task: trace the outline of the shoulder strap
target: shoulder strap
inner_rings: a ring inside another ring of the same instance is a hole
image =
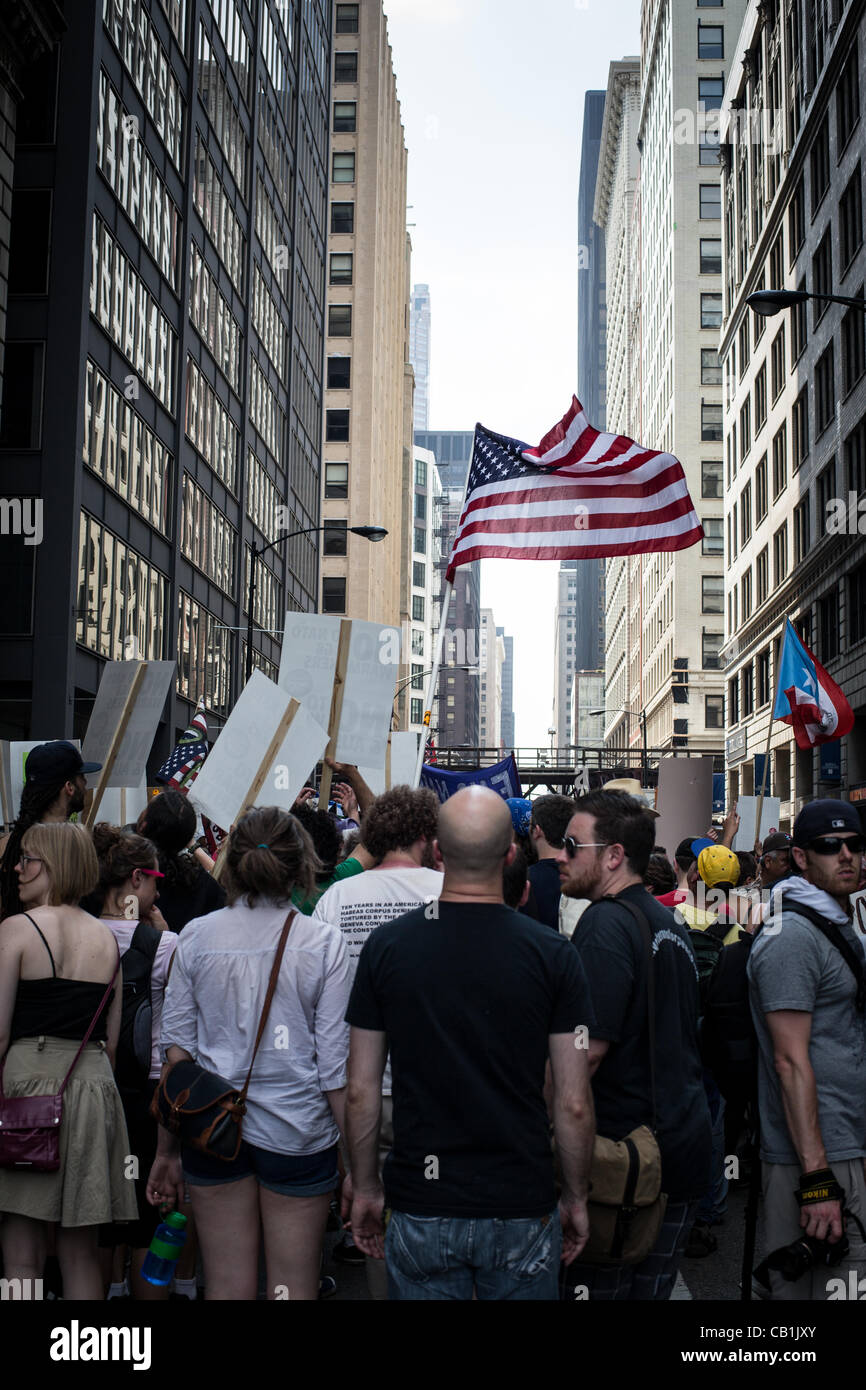
[[[56,968],[52,952],[44,935],[34,919],[26,911],[22,914],[29,920],[36,930],[42,940],[51,961],[53,978],[57,978]]]
[[[636,904],[620,896],[612,899],[627,909],[637,924],[642,938],[647,965],[647,1016],[649,1040],[649,1054],[652,1108],[652,1129],[655,1134],[657,1127],[656,1077],[656,1003],[654,965],[652,945],[653,933],[646,915]]]
[[[270,974],[267,991],[260,1019],[251,1061],[245,1082],[237,1103],[241,1106],[246,1098],[251,1078],[254,1062],[263,1036],[276,986],[277,979],[291,924],[297,912],[293,909],[288,915],[281,932]]]
[[[114,973],[109,983],[72,1063],[67,1072],[59,1089],[58,1095],[62,1096],[71,1075],[84,1048],[89,1040],[92,1033],[114,986],[121,965],[119,947],[117,947],[117,962]]]
[[[147,922],[140,920],[137,924],[127,951],[136,950],[147,959],[152,967],[158,950],[162,933]]]
[[[704,931],[707,936],[721,945],[731,929],[736,923],[718,918],[715,921],[708,924]]]
[[[863,966],[854,949],[844,936],[838,924],[827,919],[814,909],[793,899],[790,904],[791,911],[808,919],[831,943],[840,953],[854,976],[857,988],[855,1003],[858,1012],[866,1011],[866,977]]]

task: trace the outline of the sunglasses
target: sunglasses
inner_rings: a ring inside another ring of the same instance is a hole
[[[163,872],[157,870],[141,868],[139,872],[149,877],[160,878],[164,878],[165,876]]]
[[[573,859],[578,851],[583,848],[588,848],[607,847],[607,842],[578,843],[571,836],[565,836],[562,843],[569,859]]]
[[[838,855],[844,845],[850,852],[855,855],[863,852],[866,847],[866,838],[860,834],[854,834],[844,838],[837,836],[827,836],[814,839],[809,843],[808,848],[816,853],[827,856]]]

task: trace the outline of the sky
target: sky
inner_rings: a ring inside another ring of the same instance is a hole
[[[577,387],[578,185],[584,93],[606,87],[610,61],[640,52],[639,0],[480,0],[384,0],[408,153],[408,220],[413,244],[412,283],[428,283],[431,296],[430,430],[471,430],[476,422],[534,445],[565,412]],[[546,745],[552,716],[554,619],[558,562],[482,561],[482,603],[514,639],[514,701],[517,746]]]

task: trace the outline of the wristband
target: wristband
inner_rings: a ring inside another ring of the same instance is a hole
[[[844,1203],[845,1191],[836,1179],[830,1167],[808,1173],[800,1173],[800,1187],[795,1190],[796,1202],[801,1206],[833,1201]]]

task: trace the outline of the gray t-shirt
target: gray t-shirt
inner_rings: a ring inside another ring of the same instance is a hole
[[[866,1157],[866,1016],[855,1009],[856,984],[853,973],[836,947],[808,920],[797,915],[793,903],[788,902],[781,917],[778,932],[760,932],[750,952],[747,970],[750,986],[750,1003],[759,1043],[759,1103],[761,1130],[761,1158],[769,1163],[796,1164],[800,1161],[791,1141],[784,1112],[781,1087],[775,1068],[772,1040],[764,1015],[773,1011],[792,1010],[812,1013],[809,1055],[817,1086],[819,1126],[829,1162]],[[859,955],[859,944],[850,923],[839,928]]]

